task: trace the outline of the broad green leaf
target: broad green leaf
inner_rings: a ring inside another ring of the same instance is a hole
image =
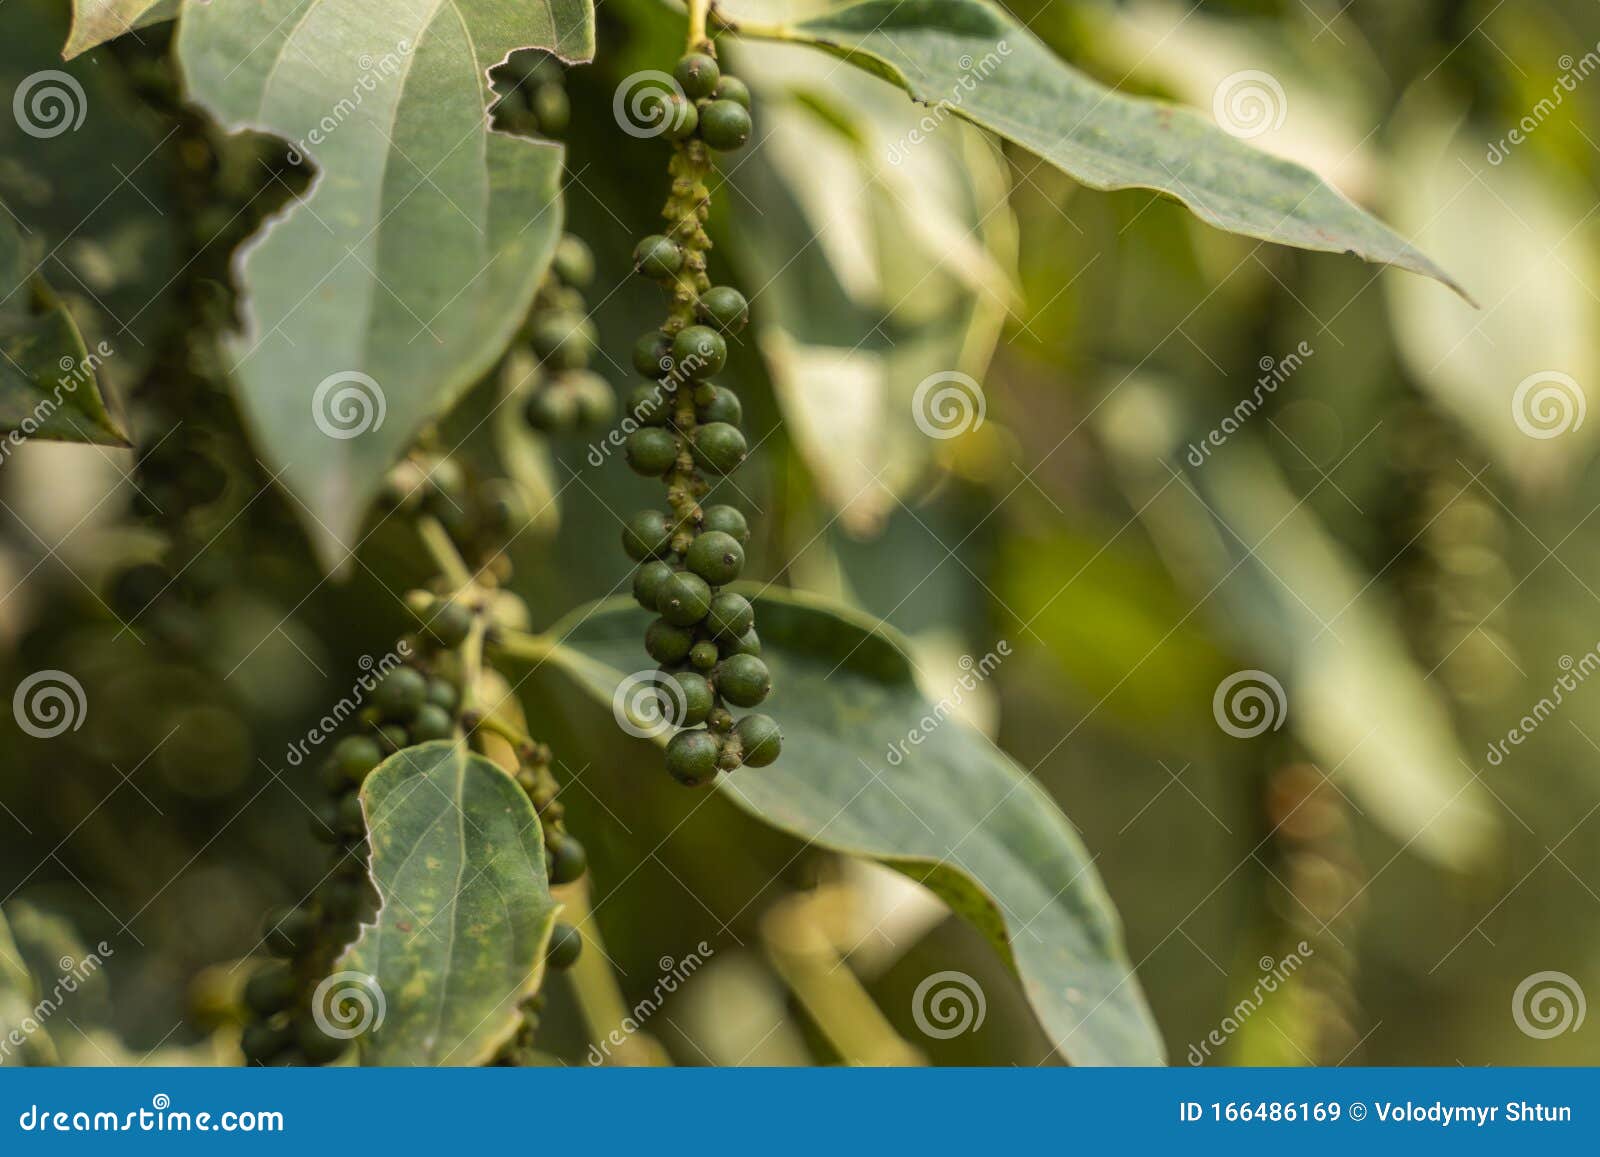
[[[1046,793],[993,743],[954,718],[918,690],[911,664],[897,636],[854,613],[805,597],[768,591],[755,599],[766,658],[777,688],[765,706],[784,728],[784,753],[776,764],[720,777],[720,788],[756,817],[805,841],[884,863],[923,883],[987,936],[1017,971],[1040,1020],[1061,1053],[1078,1064],[1156,1064],[1163,1059],[1160,1039],[1122,945],[1118,919],[1088,856],[1067,820]],[[614,600],[580,612],[550,631],[559,644],[551,663],[608,710],[624,675],[648,666],[639,640],[649,617],[632,604]]]
[[[451,742],[437,740],[393,755],[368,777],[361,791],[371,850],[370,873],[382,906],[336,965],[345,973],[353,1010],[372,1026],[359,1037],[365,1062],[382,1065],[474,1065],[486,1062],[518,1026],[520,1001],[537,990],[544,968],[544,955],[558,906],[549,895],[540,824],[524,791],[496,764]]]
[[[1364,811],[1407,847],[1444,866],[1465,870],[1481,862],[1495,847],[1498,828],[1492,809],[1458,743],[1445,705],[1414,661],[1383,595],[1293,492],[1250,430],[1238,430],[1196,468],[1182,447],[1205,439],[1201,430],[1185,431],[1169,402],[1149,382],[1127,382],[1102,404],[1096,416],[1135,506],[1174,570],[1258,666],[1281,685],[1285,697],[1268,715],[1292,731],[1320,766],[1358,799]]]
[[[421,0],[216,0],[185,8],[177,46],[190,92],[221,124],[280,134],[320,169],[308,195],[265,229],[239,260],[246,326],[232,345],[238,393],[264,459],[298,501],[316,548],[330,568],[347,562],[363,515],[389,466],[427,422],[438,417],[501,356],[525,314],[561,231],[560,148],[489,131],[487,71],[519,47],[542,47],[574,60],[592,53],[593,26],[590,0],[557,0],[532,6],[511,0],[467,0],[448,6]]]
[[[0,431],[12,432],[17,439],[32,438],[128,446],[126,434],[107,410],[97,384],[95,370],[104,353],[91,357],[69,312],[36,272],[22,238],[9,218],[0,218],[0,347]]]
[[[0,1044],[7,1046],[0,1053],[0,1067],[11,1066],[53,1064],[58,1059],[51,1037],[37,1014],[38,991],[32,974],[12,934],[5,915],[0,912]],[[23,1042],[19,1047],[11,1043],[12,1033],[19,1034]]]
[[[1299,164],[1261,153],[1191,109],[1116,93],[1062,62],[1036,37],[997,6],[977,0],[863,0],[809,19],[773,25],[731,19],[743,35],[814,45],[902,88],[915,100],[940,110],[929,120],[958,115],[1042,157],[1085,185],[1098,189],[1147,188],[1175,197],[1208,223],[1231,232],[1311,250],[1347,253],[1431,276],[1461,293],[1460,287],[1427,257]]]
[[[792,439],[822,496],[847,531],[859,535],[878,532],[899,498],[923,482],[943,443],[919,426],[915,393],[930,376],[958,371],[972,381],[986,369],[1014,290],[1015,226],[1007,204],[1008,182],[993,145],[974,129],[955,121],[922,138],[917,113],[896,94],[870,78],[842,71],[822,78],[811,53],[794,45],[741,44],[734,69],[754,79],[763,130],[751,153],[727,174],[737,192],[728,217],[734,255],[750,285],[763,287],[753,299],[754,330]],[[738,211],[747,202],[762,206],[760,215]]]
[[[88,50],[137,28],[176,17],[182,0],[73,0],[71,32],[62,56],[69,60]]]

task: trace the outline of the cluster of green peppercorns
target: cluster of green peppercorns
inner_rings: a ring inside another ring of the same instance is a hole
[[[531,428],[549,434],[606,426],[615,414],[615,402],[608,382],[588,367],[597,347],[597,333],[588,316],[582,289],[591,284],[595,261],[587,245],[575,235],[563,236],[553,257],[551,269],[539,291],[525,331],[531,352],[537,363],[537,377],[526,396],[523,413]]]
[[[499,98],[492,108],[498,127],[519,135],[560,137],[569,125],[571,110],[561,66],[551,55],[537,51],[526,50],[513,53],[503,66],[496,70],[493,80]]]
[[[733,287],[712,285],[706,274],[709,152],[738,149],[751,135],[747,86],[722,72],[708,52],[690,52],[678,62],[673,75],[683,94],[662,94],[659,115],[673,146],[671,194],[663,213],[669,228],[640,241],[633,256],[637,272],[663,285],[671,298],[667,320],[635,343],[633,366],[648,380],[635,389],[627,408],[639,425],[627,436],[623,453],[633,471],[665,481],[669,510],[645,509],[628,518],[622,534],[625,551],[638,563],[632,591],[639,604],[658,615],[646,631],[645,646],[670,681],[661,694],[665,713],[680,729],[667,744],[666,765],[673,777],[687,785],[707,784],[719,770],[771,764],[780,753],[781,737],[776,721],[760,713],[735,720],[726,707],[753,708],[772,690],[749,599],[724,588],[741,573],[750,528],[734,506],[699,504],[710,489],[705,475],[726,475],[748,455],[739,397],[711,380],[727,363],[727,337],[742,331],[748,320],[747,300]]]

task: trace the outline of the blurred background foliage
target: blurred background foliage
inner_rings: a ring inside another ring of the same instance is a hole
[[[733,364],[757,449],[739,482],[758,529],[751,556],[762,577],[849,600],[909,634],[930,696],[948,696],[962,655],[1014,652],[963,710],[1038,778],[1077,825],[1125,921],[1129,950],[1175,1062],[1185,1062],[1272,962],[1309,945],[1306,967],[1208,1058],[1211,1063],[1526,1064],[1593,1062],[1592,1030],[1538,1040],[1517,1029],[1511,993],[1531,973],[1555,969],[1600,993],[1600,729],[1585,686],[1499,763],[1485,755],[1600,638],[1600,487],[1590,421],[1550,440],[1526,436],[1510,416],[1516,384],[1551,369],[1596,383],[1600,81],[1588,77],[1497,162],[1490,152],[1600,40],[1600,12],[1583,0],[1129,2],[1010,0],[1009,8],[1062,55],[1107,83],[1208,108],[1224,77],[1259,68],[1282,83],[1285,116],[1254,144],[1305,162],[1409,236],[1466,284],[1477,310],[1425,279],[1222,235],[1148,193],[1091,194],[1027,155],[1004,153],[954,118],[891,161],[921,113],[894,90],[797,50],[735,47],[771,131],[728,175],[715,220],[718,255],[755,300],[756,323]],[[169,30],[154,27],[67,65],[97,109],[74,147],[119,161],[124,178],[92,212],[70,168],[41,172],[8,118],[0,118],[0,199],[54,255],[48,275],[86,329],[135,335],[108,371],[138,449],[24,445],[0,468],[0,634],[7,687],[43,666],[73,671],[90,704],[83,729],[46,743],[8,729],[0,754],[2,905],[23,957],[62,936],[114,946],[102,987],[49,1032],[65,1060],[209,1057],[266,908],[304,896],[324,871],[305,824],[313,774],[282,754],[407,625],[397,594],[428,574],[415,542],[380,526],[344,585],[321,579],[289,510],[243,442],[208,333],[232,316],[228,255],[309,176],[268,139],[221,138],[183,105],[164,57]],[[651,994],[661,962],[710,945],[706,966],[645,1025],[652,1045],[678,1064],[833,1063],[845,1058],[1026,1065],[1052,1059],[1015,982],[977,936],[904,880],[803,849],[717,800],[695,811],[630,740],[569,725],[560,692],[533,681],[526,704],[533,729],[555,745],[571,826],[590,847],[595,917],[626,1005]],[[600,6],[600,64],[569,72],[567,224],[594,247],[605,286],[590,299],[618,388],[632,337],[652,320],[652,290],[620,277],[660,198],[666,145],[618,140],[610,97],[621,76],[671,58],[678,18],[642,0]],[[488,380],[445,425],[490,470],[497,450],[526,484],[559,496],[556,536],[514,550],[519,590],[537,627],[623,585],[615,518],[646,486],[574,439],[549,445],[486,418],[497,397]],[[981,379],[986,421],[960,439],[928,439],[911,422],[911,391],[928,373],[955,367]],[[941,968],[972,973],[989,997],[981,1030],[929,1040],[910,1017],[915,986]],[[65,12],[51,0],[14,0],[0,11],[0,71],[8,88],[60,49]],[[1271,671],[1288,694],[1284,727],[1244,741],[1216,726],[1212,692],[1242,667]],[[580,1064],[591,1041],[578,975],[554,981],[540,1047]],[[1289,353],[1301,361],[1241,428],[1197,463],[1188,454]],[[853,977],[884,1018],[857,1020]]]

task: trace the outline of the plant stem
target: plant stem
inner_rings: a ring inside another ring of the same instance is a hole
[[[708,19],[711,7],[711,0],[687,0],[688,22],[687,51],[694,52],[710,45],[707,29]]]
[[[494,648],[505,656],[536,664],[556,656],[561,649],[560,643],[547,635],[513,630],[500,630],[493,644]]]
[[[438,568],[444,575],[454,590],[461,591],[474,585],[474,575],[460,554],[443,525],[434,516],[425,514],[417,516],[416,525],[419,535]]]

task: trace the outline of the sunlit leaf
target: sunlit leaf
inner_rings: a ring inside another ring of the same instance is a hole
[[[73,0],[71,33],[63,52],[65,59],[70,59],[103,43],[138,28],[177,16],[182,0]]]

